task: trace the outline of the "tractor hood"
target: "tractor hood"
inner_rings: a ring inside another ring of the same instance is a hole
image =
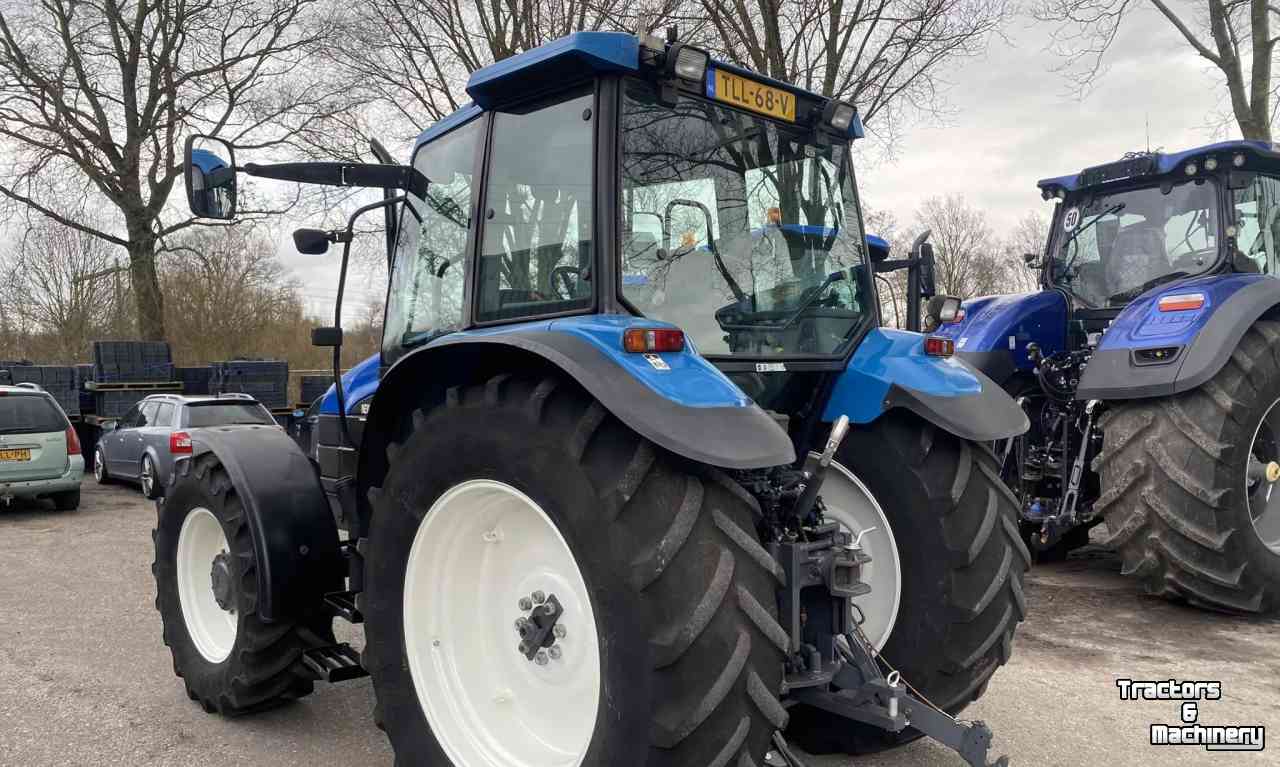
[[[1002,385],[1016,372],[1030,372],[1034,367],[1027,354],[1027,343],[1035,342],[1046,355],[1064,349],[1066,344],[1067,304],[1065,295],[1058,291],[977,297],[962,303],[963,314],[959,321],[943,325],[935,334],[955,341],[956,355]]]

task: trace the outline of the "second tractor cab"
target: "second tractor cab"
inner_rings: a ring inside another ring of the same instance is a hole
[[[407,166],[322,163],[240,166],[220,139],[192,138],[186,168],[193,211],[220,219],[234,216],[236,175],[384,189],[384,200],[358,210],[344,230],[294,233],[303,253],[343,244],[343,278],[355,220],[365,212],[392,210],[391,266],[382,351],[336,380],[316,418],[315,465],[285,438],[241,428],[206,435],[165,499],[156,540],[159,605],[179,673],[205,706],[236,714],[366,671],[373,677],[380,721],[400,758],[460,766],[796,764],[779,730],[812,752],[867,752],[929,734],[984,766],[991,730],[953,719],[1007,659],[1024,607],[1022,576],[1031,558],[1016,532],[1017,509],[986,443],[1022,433],[1027,419],[1000,387],[952,358],[937,339],[881,328],[873,272],[887,270],[887,245],[867,248],[849,151],[862,129],[855,108],[717,61],[679,41],[617,33],[579,33],[475,72],[467,87],[473,102],[420,136]],[[365,624],[363,656],[333,642],[332,617]],[[334,325],[312,335],[341,361],[341,283]],[[927,247],[900,264],[928,283]]]
[[[1044,256],[1027,258],[1042,271],[1040,293],[973,299],[939,333],[953,339],[958,354],[1002,384],[1025,406],[1032,427],[1025,437],[1003,443],[1005,477],[1021,496],[1023,529],[1034,550],[1055,558],[1088,541],[1088,529],[1105,520],[1112,544],[1122,552],[1125,571],[1139,578],[1148,591],[1224,611],[1260,612],[1280,610],[1280,492],[1274,492],[1280,470],[1280,299],[1280,157],[1271,144],[1237,140],[1169,154],[1142,153],[1038,184],[1044,197],[1057,203]]]

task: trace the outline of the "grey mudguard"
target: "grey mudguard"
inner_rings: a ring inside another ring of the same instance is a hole
[[[976,395],[954,396],[939,396],[893,384],[885,396],[885,410],[902,407],[933,423],[956,436],[973,441],[984,442],[1007,438],[1023,434],[1030,426],[1025,413],[1007,393],[981,372],[973,371],[982,381],[982,391]]]
[[[1226,363],[1249,327],[1270,310],[1280,306],[1280,280],[1266,279],[1240,289],[1214,310],[1208,322],[1189,344],[1183,347],[1172,361],[1164,364],[1138,364],[1129,348],[1108,349],[1095,352],[1081,377],[1076,396],[1080,400],[1097,399],[1108,400],[1145,398],[1172,395],[1198,387],[1218,373]]]
[[[214,453],[228,473],[244,511],[257,561],[258,615],[266,623],[289,617],[294,609],[305,610],[317,608],[317,596],[340,589],[345,569],[339,550],[338,530],[316,473],[306,455],[285,432],[269,425],[235,425],[192,430],[193,454]]]
[[[586,339],[568,333],[533,329],[488,335],[462,334],[447,336],[399,360],[385,376],[382,386],[395,376],[397,369],[416,359],[414,367],[425,362],[422,355],[446,357],[449,352],[467,348],[500,355],[502,348],[517,349],[538,356],[554,365],[594,396],[606,409],[634,431],[670,452],[700,463],[728,469],[762,468],[790,464],[796,459],[791,439],[777,422],[756,405],[716,407],[688,407],[663,396],[641,382]],[[371,418],[379,418],[376,398]]]

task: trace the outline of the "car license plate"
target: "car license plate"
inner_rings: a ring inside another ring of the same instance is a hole
[[[0,450],[0,461],[31,461],[31,453],[30,449],[6,449]]]
[[[785,90],[763,84],[741,76],[718,69],[713,69],[708,72],[708,95],[716,100],[790,122],[794,122],[796,118],[796,96]]]

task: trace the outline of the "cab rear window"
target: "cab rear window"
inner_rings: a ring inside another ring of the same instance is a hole
[[[2,395],[0,399],[0,434],[46,433],[64,431],[68,425],[65,417],[50,398],[40,395]]]
[[[204,427],[237,424],[274,424],[275,420],[265,408],[256,403],[216,403],[206,404],[192,403],[187,406],[186,425],[190,427]]]

